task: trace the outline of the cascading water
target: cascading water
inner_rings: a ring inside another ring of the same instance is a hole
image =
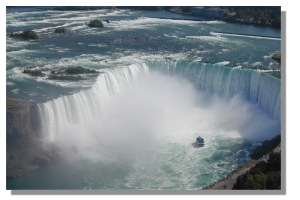
[[[63,128],[78,122],[85,123],[89,122],[100,114],[102,107],[111,94],[119,91],[130,84],[130,81],[141,74],[149,71],[149,69],[154,69],[164,73],[185,77],[194,84],[201,90],[227,97],[231,97],[235,95],[241,95],[252,103],[256,103],[274,119],[280,120],[280,80],[260,71],[245,69],[234,69],[222,66],[222,67],[210,64],[182,62],[163,61],[161,62],[149,62],[141,64],[131,65],[132,66],[105,70],[99,77],[92,89],[86,90],[73,95],[63,96],[48,102],[39,104],[38,106],[42,121],[42,132],[50,138],[55,137],[55,134],[60,134]]]
[[[271,73],[280,77],[280,63],[272,59],[273,52],[280,51],[280,40],[270,40],[270,37],[280,38],[280,30],[256,26],[241,26],[237,24],[220,21],[194,21],[197,17],[186,16],[186,20],[182,20],[182,15],[163,11],[149,11],[113,9],[64,11],[47,8],[43,9],[8,7],[6,15],[6,32],[34,30],[40,38],[35,41],[23,41],[6,35],[6,86],[7,96],[35,102],[39,102],[31,114],[35,133],[40,134],[45,153],[39,155],[38,160],[62,158],[47,166],[30,172],[19,178],[7,180],[7,188],[18,189],[189,189],[200,189],[226,176],[249,158],[248,153],[255,143],[268,139],[280,133],[280,80],[269,75]],[[77,66],[99,71],[99,74],[79,74],[80,81],[60,80],[74,75],[68,74],[66,69]],[[104,23],[104,29],[89,28],[86,23],[96,18],[111,23]],[[248,34],[261,35],[266,37],[239,37],[235,35],[214,34],[218,32],[235,32],[239,34]],[[197,148],[192,144],[198,136],[204,137],[205,145],[201,148]],[[68,31],[64,34],[55,34],[54,29],[64,26]],[[63,77],[53,80],[53,73]],[[18,158],[9,161],[20,163]],[[7,159],[19,157],[8,155]],[[18,144],[13,147],[19,151]],[[34,73],[25,73],[27,69]],[[30,155],[34,148],[28,150]]]
[[[80,92],[72,95],[64,96],[58,98],[48,102],[44,103],[38,104],[38,109],[41,117],[42,123],[42,128],[41,133],[50,141],[54,139],[55,135],[60,134],[62,130],[66,127],[70,126],[71,124],[82,123],[86,124],[96,117],[101,113],[102,107],[105,103],[111,94],[120,91],[124,87],[130,83],[130,81],[138,76],[138,74],[143,73],[149,69],[145,66],[130,65],[132,66],[113,69],[106,69],[104,73],[100,74],[96,83],[91,89]]]
[[[148,62],[110,69],[105,69],[91,89],[67,96],[63,96],[48,102],[38,104],[42,125],[42,132],[46,140],[58,145],[68,159],[74,157],[76,161],[72,162],[70,170],[81,171],[83,179],[81,186],[89,188],[107,188],[122,189],[126,188],[153,189],[194,189],[203,187],[225,176],[247,159],[247,152],[252,143],[247,140],[256,141],[267,139],[280,133],[280,80],[274,78],[259,71],[227,68],[209,64],[165,61],[157,62]],[[199,134],[205,138],[207,144],[201,149],[193,149],[192,143]],[[110,169],[114,175],[102,173]]]
[[[247,69],[235,69],[228,67],[205,63],[189,62],[177,62],[167,61],[159,62],[155,61],[153,62],[149,62],[148,66],[164,72],[185,77],[195,84],[200,90],[218,94],[222,96],[227,96],[231,97],[235,95],[240,94],[252,103],[258,103],[258,105],[274,119],[280,119],[280,99],[281,97],[280,92],[281,84],[280,80],[268,74],[259,71]]]

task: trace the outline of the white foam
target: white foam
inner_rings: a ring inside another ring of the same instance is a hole
[[[216,20],[214,21],[204,21],[201,23],[212,24],[224,24],[227,22]]]
[[[187,36],[184,38],[191,39],[195,39],[207,41],[214,42],[228,42],[229,40],[223,37],[217,36]]]
[[[263,66],[262,62],[256,62],[252,63],[252,66],[255,67]]]
[[[199,57],[197,58],[196,58],[192,61],[197,62],[201,62],[203,59],[203,57]]]
[[[21,50],[11,51],[6,53],[7,56],[11,56],[18,55],[23,54],[21,55],[30,53],[34,53],[38,52],[34,50],[22,49]]]
[[[108,45],[102,44],[90,44],[87,46],[96,47],[106,47]]]
[[[223,66],[230,64],[230,61],[224,61],[216,63],[218,65],[225,65]]]
[[[269,59],[273,56],[271,55],[267,55],[262,57],[265,59]]]
[[[211,50],[204,50],[200,51],[196,51],[196,53],[204,54],[205,53],[209,53],[213,51]]]
[[[233,70],[240,69],[244,66],[239,65],[239,66],[234,67],[232,68]]]
[[[72,49],[68,48],[56,47],[49,47],[51,48],[47,48],[51,51],[64,52],[70,51]]]
[[[16,88],[16,89],[11,90],[12,93],[17,94],[20,92],[20,89]]]
[[[144,17],[140,17],[140,18],[132,20],[125,20],[115,21],[114,23],[110,23],[111,27],[114,27],[115,30],[122,30],[141,29],[153,29],[154,27],[167,25],[176,24],[182,24],[191,25],[199,23],[200,22],[194,21],[184,20],[168,19],[150,18]]]
[[[7,79],[11,80],[15,80],[14,79],[19,81],[22,80],[29,79],[33,79],[33,77],[28,74],[24,73],[23,74],[23,69],[19,68],[14,68],[7,70],[6,74],[7,78]]]
[[[281,40],[281,38],[267,37],[262,36],[248,35],[233,34],[229,33],[228,34],[226,33],[221,33],[211,32],[212,36],[213,35],[221,36],[219,35],[234,37],[245,37],[250,38],[261,39],[276,40]]]

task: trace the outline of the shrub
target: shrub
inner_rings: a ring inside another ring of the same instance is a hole
[[[37,76],[35,77],[40,76],[45,76],[45,74],[40,70],[35,70],[25,69],[24,68],[23,73],[29,74],[33,76]]]
[[[66,33],[67,32],[67,28],[63,27],[60,27],[56,28],[54,32],[57,33]]]
[[[26,30],[26,31],[21,32],[23,33],[13,32],[6,34],[10,36],[10,37],[23,39],[26,40],[33,40],[38,39],[38,37],[36,33],[34,31],[30,30]]]
[[[93,20],[91,20],[88,24],[88,26],[92,28],[95,27],[100,28],[104,27],[102,21],[101,21],[97,19]]]
[[[270,154],[269,157],[268,163],[267,167],[269,171],[280,171],[281,169],[281,153],[277,152],[274,152]]]
[[[280,189],[281,187],[281,176],[280,171],[276,171],[274,172],[275,171],[268,173],[266,184],[267,189]]]
[[[23,31],[23,33],[21,35],[23,39],[28,40],[33,40],[38,39],[38,37],[36,33],[34,31],[30,30],[25,30],[27,31]]]
[[[234,184],[233,189],[280,189],[281,185],[281,154],[277,152],[273,152],[269,154],[269,157],[268,162],[260,161],[262,162],[257,163],[254,167],[244,174],[239,176],[237,179],[236,183]]]
[[[81,67],[82,66],[77,66],[75,67],[68,67],[65,71],[65,73],[70,74],[91,74],[98,73],[94,70],[93,70]]]
[[[250,155],[251,158],[254,159],[258,159],[264,155],[272,151],[275,147],[279,145],[281,141],[281,137],[282,136],[278,135],[276,136],[270,140],[267,140],[263,142],[261,146],[256,147]]]
[[[49,79],[54,80],[63,80],[74,81],[85,80],[85,78],[83,78],[83,77],[79,75],[75,76],[69,75],[55,75],[51,74],[49,77]]]
[[[272,59],[277,60],[275,61],[281,62],[281,53],[280,52],[276,52],[272,55]]]

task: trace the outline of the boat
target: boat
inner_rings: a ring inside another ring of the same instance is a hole
[[[199,145],[204,145],[204,139],[203,138],[199,136],[199,137],[196,138],[196,144]]]

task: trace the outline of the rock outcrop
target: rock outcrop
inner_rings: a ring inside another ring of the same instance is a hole
[[[49,146],[45,146],[41,141],[37,131],[39,122],[37,121],[38,117],[34,111],[35,105],[29,102],[8,98],[7,97],[6,112],[6,171],[7,171],[6,175],[8,178],[12,178],[24,175],[28,171],[43,167],[49,164],[55,160],[56,155],[53,150],[53,148]]]

